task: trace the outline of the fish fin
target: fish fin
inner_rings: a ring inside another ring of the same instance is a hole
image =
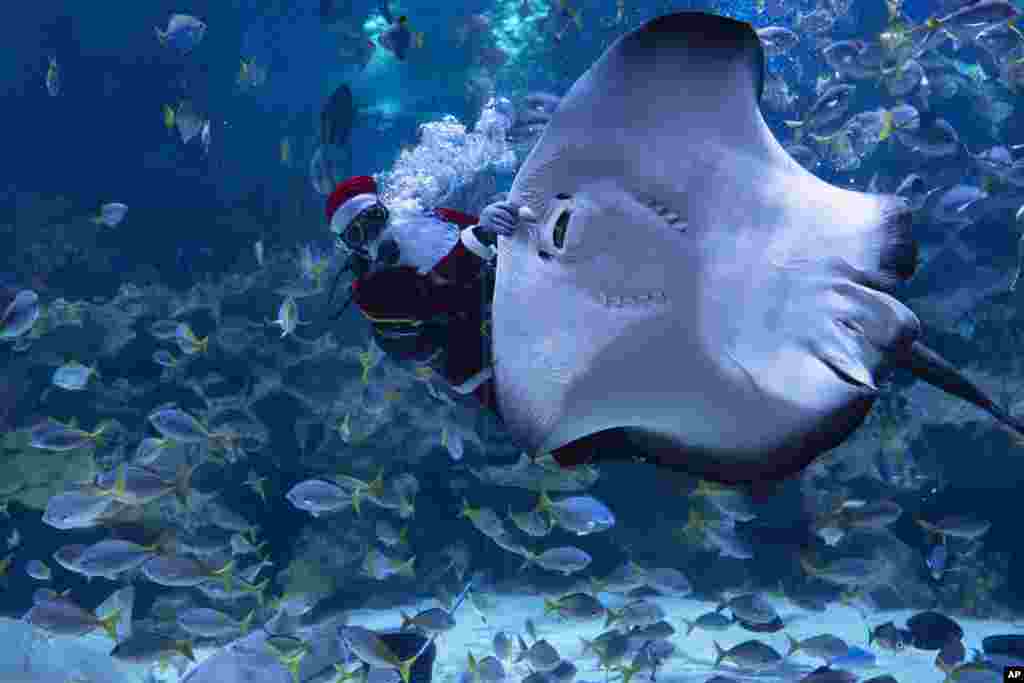
[[[406,660],[400,661],[397,668],[404,683],[410,683],[411,669],[413,665],[416,661],[419,655],[418,654]]]
[[[884,141],[889,138],[893,131],[893,113],[887,109],[883,115],[883,123],[879,135],[879,141]]]
[[[179,466],[177,476],[175,482],[175,494],[177,499],[184,509],[189,509],[189,498],[191,490],[191,478],[196,466],[191,466],[183,464]]]
[[[117,627],[121,617],[122,608],[118,607],[105,617],[98,618],[99,624],[104,630],[110,638],[116,642],[118,641],[118,636]]]
[[[727,653],[719,644],[717,641],[713,641],[713,645],[715,650],[715,659],[714,666],[718,667],[724,659]]]
[[[788,633],[784,633],[789,645],[788,653],[787,651],[786,657],[790,657],[798,651],[800,650],[800,642]]]
[[[253,608],[240,623],[240,630],[243,637],[249,633],[251,627],[251,623],[256,613],[256,608]],[[262,591],[257,594],[262,595]]]
[[[196,660],[192,644],[190,640],[182,640],[176,642],[175,650],[190,661],[195,662]]]
[[[416,577],[415,572],[414,563],[416,558],[414,556],[399,565],[396,573],[401,576],[412,579]]]
[[[801,566],[806,573],[811,576],[814,576],[818,574],[818,568],[813,565],[808,557],[807,553],[801,552],[799,555],[799,561]]]

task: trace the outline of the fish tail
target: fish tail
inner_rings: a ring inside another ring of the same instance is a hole
[[[175,648],[176,650],[190,661],[195,662],[196,660],[192,644],[189,640],[176,641]]]
[[[695,621],[691,621],[684,619],[682,620],[686,625],[687,629],[685,635],[689,637],[697,625]]]
[[[167,32],[163,31],[158,27],[154,27],[155,32],[158,39],[161,45],[166,46],[167,42],[168,34]]]
[[[545,598],[543,602],[544,602],[544,611],[545,615],[555,612],[559,611],[559,606],[556,601]]]
[[[523,639],[521,635],[517,635],[519,650],[516,658],[514,663],[518,663],[524,659],[528,656],[529,649],[527,645]]]
[[[918,517],[914,517],[914,521],[926,531],[930,533],[935,534],[937,531],[936,527],[930,523]]]
[[[582,650],[581,648],[580,656],[586,655],[589,651],[594,650],[594,641],[582,637],[578,637],[581,643]]]
[[[539,511],[551,514],[552,502],[547,494],[545,489],[541,488],[536,508]]]
[[[126,465],[123,463],[118,466],[118,472],[113,491],[116,497],[124,497],[126,490]]]
[[[533,565],[537,557],[538,556],[528,551],[528,553],[525,558],[525,560],[518,570],[520,573],[530,566]]]
[[[370,495],[375,498],[382,498],[385,492],[383,475],[384,469],[382,468],[378,470],[377,477],[367,485],[367,490]]]
[[[300,679],[299,670],[300,659],[289,659],[287,663],[287,667],[292,676],[292,680],[296,683],[300,683]]]
[[[401,576],[412,579],[416,577],[414,565],[416,557],[414,556],[399,565],[396,573]]]
[[[783,635],[785,635],[787,639],[789,644],[789,648],[786,657],[790,657],[800,649],[800,642],[792,636],[787,633]]]
[[[610,627],[613,623],[621,618],[621,613],[616,613],[614,609],[608,608],[607,611],[606,620],[604,628],[606,629]]]
[[[233,585],[233,572],[235,561],[231,560],[221,568],[212,571],[212,574],[221,578],[225,589],[225,591],[230,591]]]
[[[805,553],[800,553],[799,557],[799,561],[802,568],[807,574],[813,576],[817,575],[818,571],[817,567],[812,564],[809,559]]]
[[[241,633],[243,637],[249,633],[252,621],[257,610],[254,607],[240,623],[240,627]],[[262,596],[262,591],[258,594]]]
[[[175,494],[180,504],[187,509],[189,505],[189,500],[191,489],[191,481],[192,475],[196,466],[182,465],[179,468],[175,483]]]
[[[421,32],[416,33],[415,43],[417,48],[423,48],[424,44],[424,34],[425,33]]]
[[[118,641],[118,636],[117,627],[120,620],[122,609],[120,608],[116,608],[108,615],[99,619],[99,624],[104,630],[110,638],[116,642]]]
[[[879,140],[883,141],[889,138],[893,131],[893,116],[892,112],[887,110],[883,115],[883,121],[881,130],[879,134]]]
[[[412,627],[414,623],[413,617],[411,617],[406,613],[404,611],[400,611],[401,623],[400,630],[405,630]]]
[[[398,671],[404,683],[410,683],[411,669],[418,657],[418,654],[406,660],[399,662]]]
[[[266,599],[265,593],[270,581],[269,577],[258,584],[245,589],[256,594],[258,604],[261,608],[265,605]]]
[[[726,656],[726,651],[716,642],[718,641],[713,641],[713,645],[715,650],[715,659],[714,666],[716,667],[720,666],[720,665]]]

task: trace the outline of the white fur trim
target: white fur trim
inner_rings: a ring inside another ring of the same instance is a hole
[[[489,262],[495,259],[497,255],[497,251],[493,247],[483,244],[475,235],[474,231],[475,225],[462,230],[460,234],[460,239],[464,246],[469,250],[485,261]]]
[[[342,235],[353,219],[361,212],[371,207],[378,202],[378,196],[373,193],[365,193],[354,196],[338,207],[331,219],[330,224],[331,231],[338,235]]]

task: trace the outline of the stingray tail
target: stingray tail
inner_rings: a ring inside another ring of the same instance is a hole
[[[1012,416],[999,406],[959,370],[937,353],[918,341],[914,341],[906,351],[897,357],[897,363],[911,371],[916,378],[971,403],[985,411],[1014,433],[1017,438],[1024,438],[1024,422]]]

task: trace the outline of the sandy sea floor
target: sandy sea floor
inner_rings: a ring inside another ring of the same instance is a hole
[[[891,620],[901,627],[913,611],[878,612],[868,616],[868,624],[855,608],[832,604],[825,612],[805,612],[780,599],[770,599],[787,625],[781,632],[765,634],[752,633],[735,626],[714,634],[698,630],[686,637],[686,622],[714,608],[714,604],[693,599],[656,598],[676,632],[671,638],[677,650],[657,674],[658,683],[703,683],[714,674],[724,674],[741,681],[797,681],[823,663],[799,653],[785,659],[779,668],[751,675],[726,666],[715,668],[713,639],[726,649],[748,639],[758,639],[785,655],[788,649],[787,633],[798,640],[824,633],[835,635],[852,645],[871,650],[876,659],[873,666],[851,670],[863,680],[889,672],[901,683],[940,683],[946,676],[934,666],[935,652],[908,649],[898,654],[867,645],[868,628]],[[525,635],[524,620],[533,619],[538,636],[547,640],[579,669],[575,680],[599,683],[606,677],[592,655],[582,656],[581,638],[589,639],[603,631],[604,621],[570,622],[543,614],[543,598],[531,595],[507,594],[489,597],[482,613],[467,602],[456,616],[457,626],[439,640],[433,679],[439,683],[456,683],[466,668],[468,651],[478,659],[493,653],[492,640],[496,631]],[[0,679],[5,683],[137,683],[155,680],[173,682],[180,678],[173,666],[151,675],[147,667],[114,662],[107,656],[112,641],[97,634],[76,638],[43,638],[26,623],[2,618],[0,625],[5,647],[0,648]],[[411,613],[435,605],[434,601],[424,600],[385,610],[357,610],[348,613],[348,623],[375,629],[394,629],[401,624],[401,612]],[[995,621],[960,619],[969,658],[973,649],[980,649],[984,636],[1022,631],[1021,626]],[[236,682],[273,683],[290,681],[290,676],[274,659],[266,658]],[[334,676],[315,676],[303,666],[303,681],[330,680]],[[601,594],[602,600],[614,608],[624,600],[620,596]],[[198,650],[200,661],[216,654],[214,650]],[[383,670],[372,681],[384,681],[393,677]],[[636,674],[634,683],[649,681],[648,673]],[[219,683],[237,683],[221,676]]]

